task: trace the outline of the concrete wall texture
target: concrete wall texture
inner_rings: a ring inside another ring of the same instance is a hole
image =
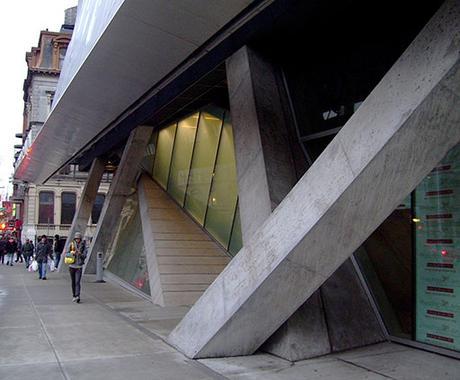
[[[319,158],[274,211],[169,336],[169,341],[190,357],[236,356],[252,353],[320,287],[405,197],[460,139],[460,69],[458,47],[460,43],[460,3],[453,1],[447,1],[376,87]],[[336,331],[335,339],[340,342],[340,332]]]
[[[289,112],[283,109],[282,88],[278,87],[276,68],[253,50],[245,46],[227,60],[227,73],[237,161],[240,213],[240,218],[243,231],[243,242],[248,243],[256,230],[260,227],[293,187],[296,181],[296,172],[289,142],[287,122],[284,116]],[[346,261],[328,281],[334,283],[333,292],[328,292],[329,287],[325,284],[322,293],[319,289],[311,301],[307,301],[267,342],[261,349],[292,361],[328,353],[334,350],[350,348],[374,343],[383,339],[380,327],[365,293],[350,262]],[[339,329],[341,333],[341,343],[336,344],[334,337]],[[327,294],[329,302],[322,305]],[[347,303],[342,300],[348,298],[354,301]]]

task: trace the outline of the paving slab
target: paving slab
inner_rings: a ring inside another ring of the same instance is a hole
[[[166,340],[170,332],[178,325],[181,320],[181,318],[177,319],[163,319],[155,321],[139,322],[140,325],[144,327],[148,330]]]
[[[394,344],[389,342],[385,342],[379,344],[371,345],[351,350],[335,353],[327,356],[337,358],[350,361],[362,357],[375,356],[382,355],[390,353],[396,353],[406,351],[411,351],[412,349],[407,346]]]
[[[316,359],[312,359],[296,363],[295,364],[268,354],[259,354],[257,355],[230,358],[212,359],[204,359],[199,361],[202,363],[230,379],[240,380],[247,379],[293,379],[324,380],[328,379],[353,380],[367,379],[374,380],[389,379],[387,377],[369,370],[357,366],[351,363],[344,362],[329,356]]]
[[[403,351],[393,352],[377,355],[372,355],[351,359],[349,362],[354,364],[385,375],[394,379],[409,380],[430,380],[434,379],[453,380],[460,380],[460,361],[452,359],[435,354],[419,350],[412,349]]]
[[[4,364],[21,364],[40,363],[53,362],[55,358],[52,348],[46,338],[44,331],[40,328],[8,327],[4,327],[0,329],[0,366]]]
[[[266,354],[229,358],[208,359],[197,361],[188,359],[165,342],[165,337],[188,309],[183,307],[160,308],[140,297],[112,284],[96,284],[84,282],[82,293],[84,304],[75,304],[64,294],[70,289],[69,275],[50,273],[50,281],[39,281],[20,267],[7,268],[0,265],[0,292],[9,296],[0,297],[0,379],[23,380],[137,379],[279,379],[345,380],[376,379],[419,380],[430,379],[460,379],[460,361],[392,343],[386,343],[294,363]],[[99,295],[104,293],[115,301],[104,303]]]
[[[107,310],[100,305],[94,303],[83,306],[83,304],[69,303],[68,299],[66,304],[50,305],[39,305],[36,309],[46,327],[59,327],[64,326],[64,328],[70,324],[83,328],[82,325],[93,324],[126,323],[120,316]]]
[[[12,303],[2,304],[0,302],[0,328],[9,328],[16,327],[26,329],[37,328],[41,327],[38,319],[34,312],[33,307],[29,304],[10,304]]]
[[[70,328],[51,329],[48,331],[50,339],[58,355],[61,360],[107,358],[127,355],[131,356],[137,354],[171,352],[175,351],[171,347],[159,339],[155,340],[141,332],[137,329],[125,323],[108,323],[104,324],[89,324],[82,326],[77,325]]]
[[[195,366],[192,361],[188,360],[182,355],[178,353],[164,353],[156,355],[144,355],[109,359],[87,360],[83,364],[78,362],[64,362],[63,367],[71,379],[90,380],[104,379],[117,380],[135,379],[140,380],[176,380],[180,379],[195,380],[215,379],[216,377]]]
[[[30,364],[10,365],[0,366],[0,379],[5,380],[31,379],[36,380],[66,380],[58,364],[56,363],[33,363],[35,364]]]

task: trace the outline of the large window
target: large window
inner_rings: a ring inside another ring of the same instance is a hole
[[[197,113],[179,122],[177,126],[173,155],[170,168],[168,187],[168,191],[178,203],[182,206],[184,201],[185,193],[188,181],[190,166],[195,140],[198,122],[199,118],[199,114]]]
[[[39,215],[38,224],[54,224],[54,193],[49,191],[43,191],[39,193]]]
[[[91,218],[92,224],[97,224],[100,216],[105,199],[105,195],[103,194],[97,194],[96,197],[95,202],[94,202],[91,214]]]
[[[235,157],[233,136],[229,113],[222,109],[214,106],[207,106],[198,112],[174,124],[159,131],[156,146],[156,155],[153,167],[153,177],[177,202],[227,250],[232,254],[236,254],[242,246],[241,231],[237,209],[237,185]]]
[[[76,194],[72,192],[63,192],[61,195],[61,224],[72,224],[76,209]]]
[[[460,248],[460,145],[450,151],[447,155],[367,240],[355,255],[364,273],[390,334],[394,336],[401,337],[453,350],[460,351],[460,301],[458,295],[460,291],[460,279],[459,275],[460,257],[458,253]]]
[[[108,258],[108,270],[115,274],[130,284],[149,295],[150,292],[149,278],[142,232],[142,225],[139,211],[137,195],[136,194],[129,197],[120,215],[120,227],[117,239],[113,248],[113,255]]]

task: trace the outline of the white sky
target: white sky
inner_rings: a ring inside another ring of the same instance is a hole
[[[0,194],[3,200],[8,188],[10,195],[12,190],[9,179],[13,171],[14,150],[13,145],[22,143],[20,139],[15,138],[14,134],[22,132],[23,95],[22,86],[27,74],[27,66],[25,60],[25,54],[38,44],[39,34],[41,30],[59,31],[61,26],[64,22],[64,10],[77,5],[79,0],[20,0],[8,1],[2,0],[0,4],[0,26],[2,53],[0,59],[1,84],[2,88],[0,105],[1,107],[2,121],[0,137]]]

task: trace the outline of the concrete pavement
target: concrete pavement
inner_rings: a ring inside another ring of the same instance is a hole
[[[217,379],[354,379],[399,379],[404,380],[441,378],[447,380],[460,379],[460,361],[395,344],[385,343],[343,353],[292,363],[268,354],[261,353],[245,357],[208,359],[196,361],[188,359],[165,342],[166,337],[188,311],[187,307],[159,307],[111,282],[102,284],[94,283],[94,276],[85,276],[82,285],[82,304],[72,304],[69,279],[66,273],[49,273],[46,281],[37,280],[37,274],[26,272],[23,265],[18,264],[12,267],[0,266],[0,380],[19,379],[48,380],[61,379]]]

